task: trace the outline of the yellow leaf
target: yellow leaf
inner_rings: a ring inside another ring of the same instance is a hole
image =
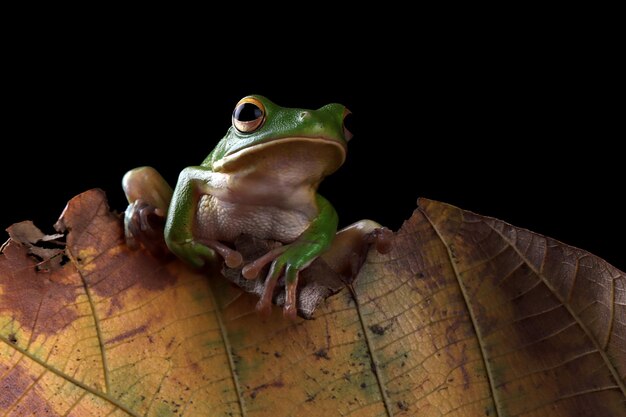
[[[626,416],[626,275],[593,255],[530,232],[447,205],[425,200],[395,236],[392,251],[385,256],[372,252],[354,283],[321,305],[310,321],[285,322],[279,308],[265,321],[254,314],[255,297],[232,286],[214,270],[209,276],[171,259],[157,259],[143,251],[131,251],[125,247],[120,219],[109,212],[103,192],[90,190],[69,202],[61,221],[68,230],[65,253],[70,261],[60,263],[59,256],[42,260],[30,249],[32,242],[9,241],[0,254],[0,416],[244,416],[248,417],[317,416],[526,416]]]

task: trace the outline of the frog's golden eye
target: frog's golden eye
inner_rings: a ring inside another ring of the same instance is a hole
[[[246,97],[239,102],[233,111],[232,120],[232,124],[239,132],[246,133],[254,132],[262,126],[265,119],[265,109],[262,103],[257,99],[253,97]]]

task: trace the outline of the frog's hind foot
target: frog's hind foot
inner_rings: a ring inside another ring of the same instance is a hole
[[[384,254],[390,252],[393,235],[393,231],[371,220],[361,220],[339,231],[336,236],[329,249],[321,255],[322,259],[334,270],[342,276],[345,280],[350,281],[357,275],[361,267],[364,262],[370,247],[374,246],[379,253]]]

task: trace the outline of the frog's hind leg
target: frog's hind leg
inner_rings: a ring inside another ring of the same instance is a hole
[[[393,232],[387,228],[372,220],[361,220],[337,232],[337,233],[329,249],[320,256],[329,266],[343,277],[349,281],[357,274],[363,263],[371,245],[373,245],[379,253],[386,253],[390,251]]]
[[[167,252],[163,236],[163,229],[168,207],[173,193],[172,189],[162,176],[153,167],[140,167],[127,172],[121,182],[129,205],[125,212],[124,221],[124,226],[126,241],[129,247],[136,248],[141,244],[154,254],[161,254]]]

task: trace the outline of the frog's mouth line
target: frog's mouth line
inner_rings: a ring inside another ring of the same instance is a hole
[[[342,165],[346,157],[346,146],[337,141],[323,137],[285,137],[242,148],[229,155],[227,155],[213,164],[213,170],[218,172],[227,170],[227,166],[243,157],[262,152],[276,146],[284,145],[288,143],[308,143],[316,146],[325,145],[330,145],[336,147],[341,157],[340,165]]]

